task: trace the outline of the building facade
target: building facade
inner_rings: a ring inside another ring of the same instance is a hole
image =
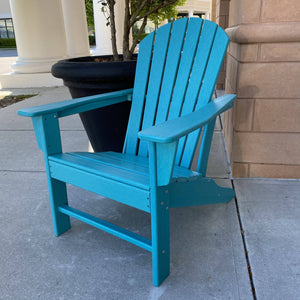
[[[1,0],[0,5],[0,38],[13,38],[15,37],[14,33],[13,22],[9,4],[9,0]]]

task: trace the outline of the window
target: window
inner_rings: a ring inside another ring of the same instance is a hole
[[[186,12],[179,12],[177,15],[177,19],[188,17],[188,13]]]
[[[0,38],[15,38],[14,32],[13,23],[12,19],[0,19]]]
[[[204,12],[194,12],[193,15],[194,17],[198,17],[204,19],[206,18],[206,13]]]

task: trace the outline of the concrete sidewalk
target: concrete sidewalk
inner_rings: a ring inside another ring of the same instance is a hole
[[[17,55],[17,50],[13,49],[0,49],[0,75],[3,74],[12,72],[12,64],[16,62],[18,54]]]
[[[216,127],[209,163],[208,174],[220,184],[226,186],[234,185],[238,199],[225,204],[175,209],[171,210],[171,274],[159,288],[152,287],[151,253],[76,220],[72,220],[72,229],[58,238],[53,235],[45,172],[42,153],[37,147],[30,119],[17,116],[16,111],[21,108],[71,98],[65,87],[33,90],[14,90],[13,93],[39,93],[39,95],[0,110],[0,227],[0,299],[199,299],[299,299],[300,289],[300,182],[296,180],[230,179],[226,159],[220,121]],[[150,233],[150,220],[147,214],[69,185],[68,190],[71,205],[148,237]],[[87,151],[89,146],[87,137],[78,116],[63,118],[61,125],[64,151]]]

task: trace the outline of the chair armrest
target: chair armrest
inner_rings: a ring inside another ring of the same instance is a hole
[[[228,94],[220,97],[210,102],[196,111],[178,118],[166,121],[166,122],[153,126],[143,130],[138,133],[138,137],[143,140],[160,143],[169,143],[177,141],[180,138],[184,136],[206,124],[220,114],[233,106],[233,102],[236,98],[236,95]]]
[[[70,115],[75,114],[102,107],[121,102],[131,100],[132,91],[133,89],[124,90],[97,95],[68,100],[38,106],[24,109],[18,111],[18,115],[29,117],[34,117],[46,115],[51,114],[56,114],[58,118]]]

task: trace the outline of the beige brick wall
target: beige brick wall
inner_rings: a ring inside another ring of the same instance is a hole
[[[228,27],[229,17],[229,10],[230,0],[215,0],[214,2],[215,4],[213,5],[215,10],[213,15],[215,16],[215,20],[212,21],[216,22],[221,28],[225,29]],[[220,74],[218,78],[216,88],[219,89],[225,89],[226,66],[227,63],[225,58],[224,62],[221,69]]]
[[[224,115],[224,133],[231,160],[234,177],[300,178],[300,0],[231,0],[230,4],[229,23],[230,27],[227,32],[232,41],[229,47],[227,63],[226,86],[226,93],[235,93],[239,96],[233,110]]]
[[[217,0],[211,0],[210,3],[210,20],[214,22],[216,22],[216,4]]]

